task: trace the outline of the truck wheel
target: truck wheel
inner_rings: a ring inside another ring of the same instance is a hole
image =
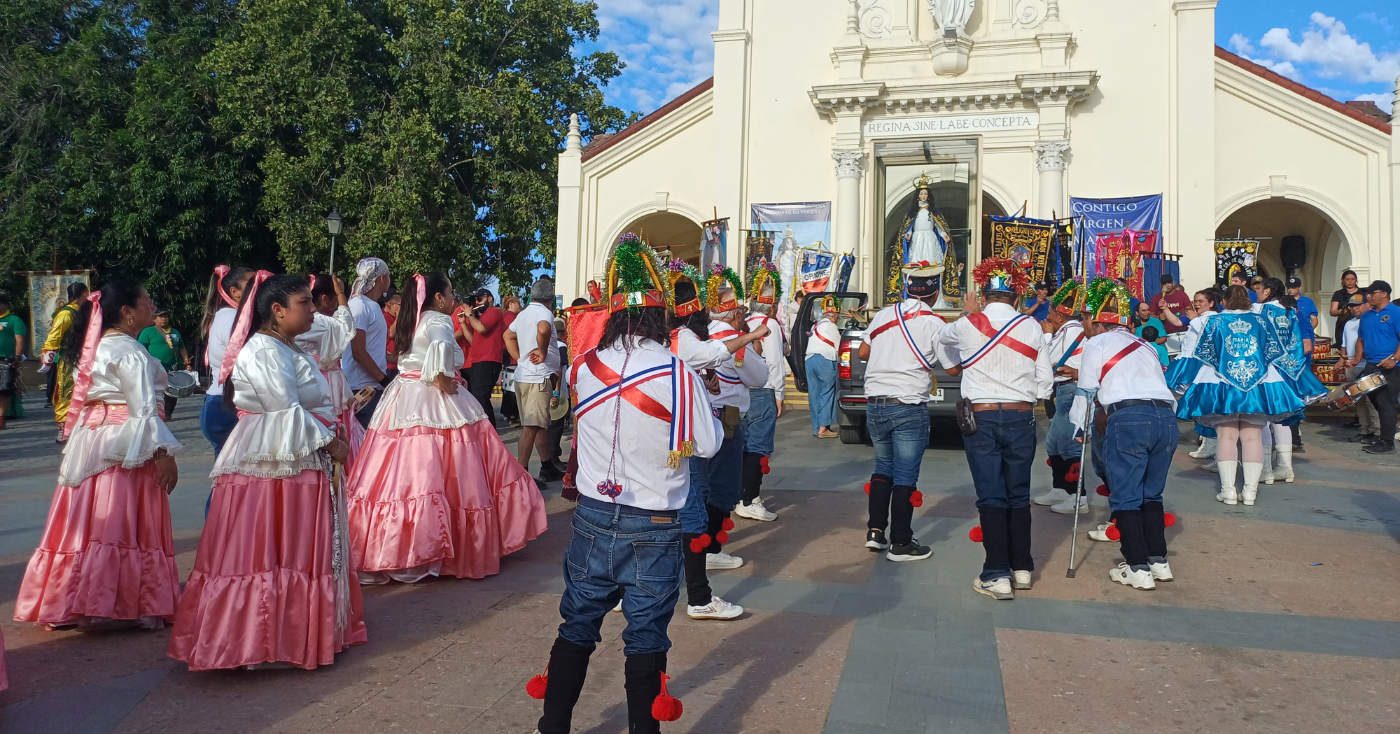
[[[840,425],[838,427],[840,440],[842,444],[860,444],[865,442],[865,430],[863,426],[852,426]]]

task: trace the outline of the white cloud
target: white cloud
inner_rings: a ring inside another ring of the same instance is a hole
[[[611,83],[605,93],[610,103],[631,110],[649,112],[713,74],[713,43],[710,33],[717,28],[718,0],[597,0],[600,34],[596,47],[617,53],[627,65],[622,75]]]
[[[1389,114],[1392,113],[1393,99],[1392,94],[1382,93],[1369,93],[1363,94],[1355,95],[1354,99],[1375,102],[1379,108]]]
[[[1302,75],[1296,67],[1290,62],[1279,62],[1266,58],[1255,56],[1257,50],[1247,37],[1237,33],[1231,36],[1228,42],[1236,54],[1290,79],[1301,81]]]
[[[1400,51],[1375,53],[1369,43],[1359,41],[1347,32],[1345,25],[1337,19],[1315,11],[1310,17],[1311,25],[1301,32],[1301,41],[1294,41],[1288,28],[1274,28],[1265,33],[1258,44],[1277,62],[1289,64],[1295,70],[1300,65],[1314,66],[1317,76],[1325,78],[1340,78],[1357,83],[1384,82],[1393,80],[1400,72]],[[1248,39],[1242,39],[1247,46]]]

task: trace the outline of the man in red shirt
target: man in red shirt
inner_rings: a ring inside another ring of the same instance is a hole
[[[1150,305],[1151,313],[1158,318],[1162,318],[1164,307],[1170,311],[1179,318],[1175,324],[1170,320],[1163,319],[1165,329],[1168,334],[1178,333],[1187,330],[1189,319],[1181,318],[1192,305],[1191,300],[1184,291],[1176,287],[1173,277],[1169,274],[1163,274],[1160,281],[1162,290],[1152,298]]]
[[[491,394],[498,381],[503,367],[502,358],[505,349],[503,335],[506,329],[506,323],[502,311],[494,305],[494,295],[482,288],[474,295],[472,308],[464,310],[465,319],[464,326],[471,331],[471,346],[467,361],[471,365],[468,369],[469,390],[482,406],[492,426],[496,426],[494,409],[491,403]]]

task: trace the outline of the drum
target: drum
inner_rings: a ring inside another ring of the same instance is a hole
[[[1374,373],[1365,376],[1353,382],[1333,389],[1324,400],[1328,408],[1334,411],[1342,410],[1351,407],[1368,394],[1387,384],[1384,376],[1378,373]]]
[[[177,371],[168,372],[168,385],[165,391],[166,397],[183,398],[190,396],[198,383],[198,378],[196,373],[189,371]]]
[[[501,380],[501,387],[504,392],[515,392],[515,381],[514,377],[516,368],[515,366],[507,366],[503,368]]]

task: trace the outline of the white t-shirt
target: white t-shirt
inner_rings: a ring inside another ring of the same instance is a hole
[[[1346,356],[1351,357],[1355,357],[1355,346],[1359,336],[1359,332],[1360,318],[1352,318],[1347,321],[1343,328],[1343,345]]]
[[[231,333],[237,316],[237,309],[226,307],[217,311],[211,323],[206,353],[211,374],[211,384],[206,394],[213,395],[222,395],[223,382],[220,372],[224,355],[231,337]]]
[[[362,295],[349,300],[349,306],[357,332],[361,331],[365,333],[365,348],[379,370],[383,371],[387,369],[386,347],[388,335],[387,324],[380,306],[372,300]],[[381,388],[379,381],[370,376],[355,359],[351,348],[347,348],[342,355],[342,367],[351,389],[356,391],[365,387]]]
[[[560,366],[560,357],[557,345],[557,334],[555,330],[553,313],[549,308],[541,304],[532,302],[516,316],[508,329],[517,335],[520,355],[514,378],[516,383],[535,384],[546,382],[550,376],[559,372]],[[526,355],[538,347],[537,325],[542,322],[548,323],[550,330],[545,359],[539,364],[532,364]]]

